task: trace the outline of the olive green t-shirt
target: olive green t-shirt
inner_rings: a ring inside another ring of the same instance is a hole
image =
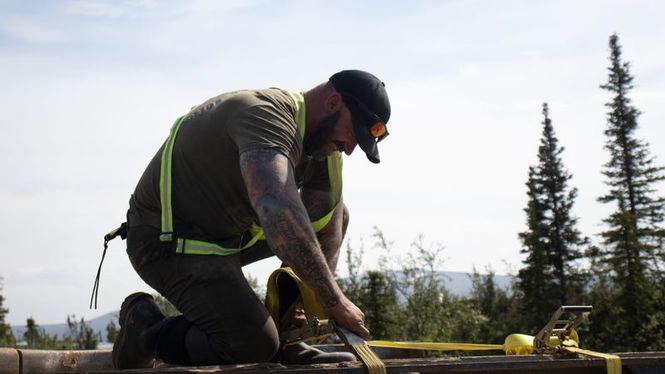
[[[296,108],[292,96],[286,91],[272,88],[263,90],[250,90],[230,92],[214,97],[194,108],[185,118],[176,137],[173,153],[172,170],[172,201],[175,231],[177,236],[237,245],[251,225],[259,221],[250,203],[239,165],[239,155],[246,151],[260,149],[275,149],[286,156],[295,172],[298,186],[330,191],[328,164],[325,160],[311,160],[304,155],[302,141],[295,118]],[[149,164],[131,197],[128,218],[130,226],[147,225],[160,228],[160,212],[159,183],[162,146]]]

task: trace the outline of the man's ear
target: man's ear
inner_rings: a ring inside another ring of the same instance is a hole
[[[343,101],[341,96],[339,93],[335,92],[331,94],[330,94],[327,99],[325,105],[326,113],[329,114],[335,113],[340,110],[343,105]]]

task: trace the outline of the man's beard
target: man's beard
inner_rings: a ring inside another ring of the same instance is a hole
[[[306,134],[304,145],[304,151],[307,156],[312,156],[316,158],[320,158],[317,154],[323,147],[325,145],[330,142],[336,125],[341,115],[340,110],[323,118],[317,123],[316,130]]]

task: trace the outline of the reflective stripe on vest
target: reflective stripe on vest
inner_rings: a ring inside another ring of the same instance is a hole
[[[172,160],[175,141],[178,132],[187,115],[178,118],[170,130],[170,134],[164,146],[161,157],[160,174],[160,183],[161,227],[160,242],[171,242],[176,241],[176,252],[182,254],[219,255],[231,255],[250,247],[260,240],[265,240],[265,234],[262,228],[254,223],[249,230],[252,237],[245,245],[239,248],[224,248],[214,243],[184,238],[175,238],[173,230],[172,187]],[[312,223],[313,231],[318,232],[330,222],[336,206],[341,198],[341,156],[338,151],[328,158],[328,169],[331,186],[332,205],[333,209],[323,217]],[[290,93],[296,108],[295,118],[300,138],[304,141],[305,129],[306,109],[303,95],[299,93]]]
[[[331,220],[337,206],[341,200],[342,188],[342,161],[340,152],[335,152],[328,157],[327,165],[328,169],[328,175],[330,186],[331,199],[330,203],[333,209],[321,218],[311,223],[313,230],[317,232],[324,228]]]

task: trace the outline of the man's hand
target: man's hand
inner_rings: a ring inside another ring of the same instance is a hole
[[[327,309],[329,316],[338,324],[357,334],[366,339],[369,337],[369,331],[364,324],[364,313],[354,304],[347,298],[344,296],[336,306]]]

